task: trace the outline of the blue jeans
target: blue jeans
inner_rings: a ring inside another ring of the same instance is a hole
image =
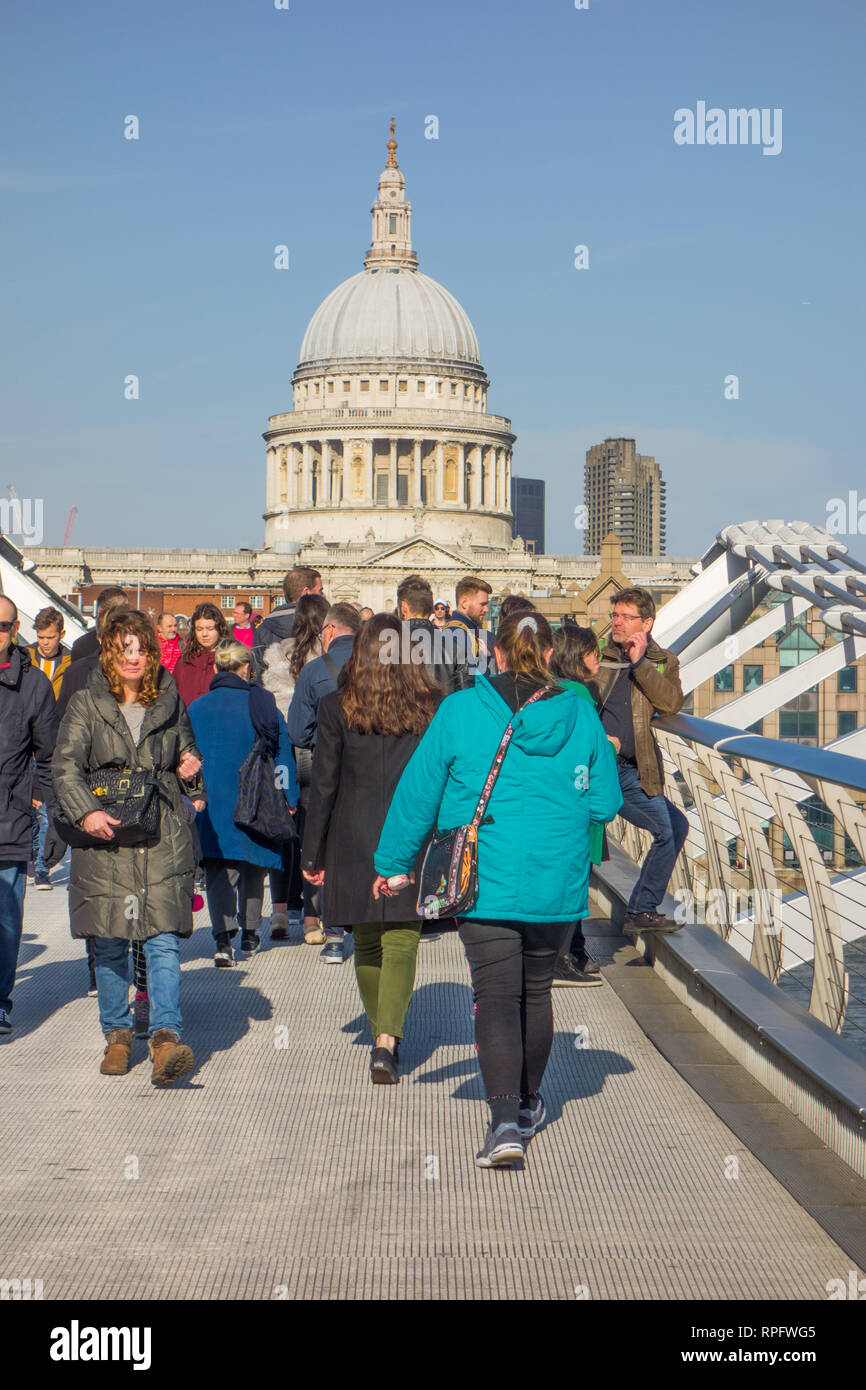
[[[689,821],[664,795],[650,796],[641,789],[637,767],[620,763],[618,769],[624,804],[619,814],[631,824],[650,831],[653,836],[653,843],[642,865],[639,876],[630,896],[627,909],[631,913],[654,912],[663,898],[677,857],[688,835]]]
[[[27,865],[26,860],[18,862],[0,862],[0,1010],[10,1012],[12,1007],[11,996],[14,983],[23,922],[23,908]]]
[[[150,1010],[149,1035],[159,1029],[171,1029],[180,1038],[182,1034],[182,1020],[180,1010],[180,989],[179,938],[177,934],[164,932],[143,941],[147,969]],[[106,1037],[112,1029],[133,1027],[133,1016],[129,1000],[129,940],[125,938],[96,938],[92,939],[98,996],[100,1024]]]
[[[38,875],[46,872],[43,856],[45,840],[48,827],[48,816],[44,803],[38,809],[32,806],[33,840],[33,850],[32,857],[35,868],[35,874]]]

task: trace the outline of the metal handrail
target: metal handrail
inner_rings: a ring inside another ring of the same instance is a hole
[[[804,777],[820,778],[866,794],[866,760],[849,755],[752,734],[716,722],[689,715],[654,716],[651,726],[680,736],[687,742],[700,744],[723,755],[747,757],[776,768],[781,768]]]

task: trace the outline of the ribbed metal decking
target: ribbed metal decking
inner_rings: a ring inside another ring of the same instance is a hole
[[[183,1013],[197,1065],[191,1077],[168,1091],[151,1087],[145,1042],[136,1041],[128,1077],[103,1078],[96,1000],[88,997],[84,948],[68,936],[65,890],[28,891],[11,1038],[0,1040],[3,1100],[0,1134],[0,1277],[43,1280],[43,1298],[258,1298],[826,1299],[828,1280],[847,1277],[853,1262],[649,1041],[612,987],[554,990],[556,1037],[544,1088],[550,1117],[518,1171],[480,1171],[472,1161],[487,1119],[475,1054],[468,970],[456,935],[422,946],[397,1088],[371,1087],[367,1071],[369,1043],[350,959],[341,967],[324,965],[317,950],[299,943],[270,945],[232,972],[214,969],[207,911],[183,951]],[[677,1024],[687,1056],[735,1111],[767,1116],[763,1091],[681,1012]],[[608,931],[590,940],[593,953],[626,996],[640,971],[645,1003],[658,983],[624,940]],[[780,1149],[814,1148],[816,1182],[827,1151],[777,1114]]]

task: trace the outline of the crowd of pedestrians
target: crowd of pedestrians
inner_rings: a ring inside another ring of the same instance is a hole
[[[185,630],[171,612],[153,619],[128,605],[122,589],[104,589],[97,599],[95,628],[66,651],[62,613],[52,607],[36,615],[33,646],[19,645],[16,605],[0,594],[0,1032],[8,1034],[29,859],[37,888],[51,888],[50,871],[70,847],[69,918],[72,936],[85,940],[105,1047],[99,1069],[108,1076],[127,1073],[135,1036],[147,1036],[154,1085],[169,1086],[195,1066],[192,1049],[183,1039],[179,943],[193,931],[197,878],[204,885],[218,969],[252,958],[262,946],[266,878],[270,878],[270,940],[301,938],[328,964],[343,964],[350,933],[358,991],[371,1032],[370,1076],[373,1084],[396,1084],[420,942],[456,930],[466,953],[475,1004],[476,1048],[491,1115],[476,1162],[486,1168],[517,1162],[545,1117],[542,1083],[553,1039],[552,987],[603,985],[583,934],[591,867],[607,857],[605,826],[617,813],[653,835],[628,905],[626,926],[640,931],[671,930],[677,925],[658,911],[689,824],[666,797],[651,716],[678,711],[683,701],[676,658],[651,638],[655,609],[647,591],[627,588],[614,596],[609,639],[600,651],[595,632],[565,620],[555,632],[529,599],[515,594],[501,601],[495,634],[485,626],[493,588],[479,575],[460,580],[451,607],[417,574],[401,580],[391,614],[327,599],[318,572],[298,567],[285,576],[283,603],[257,623],[248,602],[236,603],[231,627],[215,603],[198,603]],[[431,864],[455,835],[463,851],[430,887]],[[130,945],[135,998],[130,1004]]]

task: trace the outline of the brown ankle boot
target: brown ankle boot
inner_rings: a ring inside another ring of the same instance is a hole
[[[158,1029],[153,1034],[149,1042],[149,1052],[153,1062],[152,1084],[163,1087],[168,1086],[192,1069],[194,1065],[193,1051],[187,1045],[181,1044],[175,1032],[168,1029]]]
[[[101,1073],[108,1075],[125,1075],[128,1070],[133,1037],[132,1029],[118,1028],[111,1030],[107,1038],[107,1044],[100,1068]]]

